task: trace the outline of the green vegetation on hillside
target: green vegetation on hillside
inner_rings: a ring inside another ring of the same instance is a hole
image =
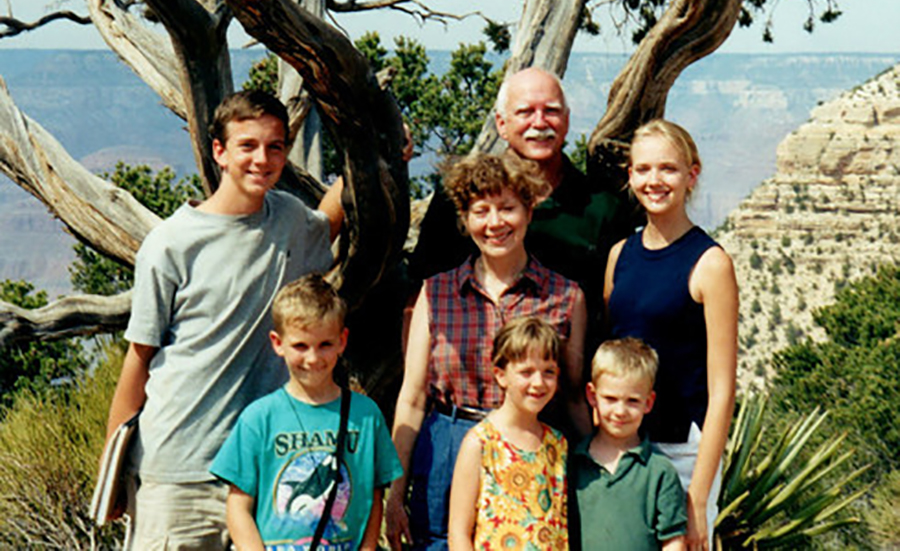
[[[810,340],[788,347],[775,355],[776,375],[771,385],[772,425],[789,426],[801,415],[821,406],[829,412],[821,433],[827,435],[847,432],[846,446],[856,450],[850,462],[852,468],[871,466],[854,487],[873,484],[880,489],[869,497],[867,506],[877,510],[900,511],[900,474],[900,339],[900,267],[884,266],[874,276],[848,284],[838,293],[834,304],[817,310],[813,320],[826,331],[827,339],[819,344]],[[900,545],[900,525],[894,524],[891,530],[882,515],[864,515],[871,531],[857,537],[864,541],[878,537],[884,545]]]

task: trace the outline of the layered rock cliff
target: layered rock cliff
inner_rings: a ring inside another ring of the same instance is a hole
[[[807,336],[822,338],[812,320],[812,311],[833,301],[834,293],[856,277],[873,274],[881,263],[896,263],[900,257],[900,65],[812,110],[811,120],[785,138],[777,148],[777,175],[761,184],[728,218],[716,237],[734,259],[740,290],[741,305],[739,371],[741,385],[760,384],[772,373],[771,353]]]

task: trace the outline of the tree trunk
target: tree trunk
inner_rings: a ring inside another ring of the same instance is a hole
[[[303,79],[296,70],[279,57],[278,64],[278,97],[288,108],[293,126],[297,126],[296,130],[292,130],[294,142],[288,159],[298,166],[302,166],[314,178],[323,183],[324,169],[322,153],[322,124],[317,111],[310,108],[308,95],[302,93]],[[319,19],[325,19],[325,0],[297,0],[301,6]]]
[[[10,344],[21,341],[44,340],[54,340],[62,338],[112,332],[120,329],[126,325],[130,314],[131,300],[131,291],[110,297],[92,296],[77,296],[64,298],[42,308],[29,310],[12,305],[0,302],[0,349]]]

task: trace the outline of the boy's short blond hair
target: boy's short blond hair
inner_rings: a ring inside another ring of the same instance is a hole
[[[510,152],[499,155],[476,153],[460,159],[449,168],[444,180],[444,189],[456,208],[458,215],[463,216],[468,210],[472,203],[485,197],[500,194],[505,189],[512,191],[529,210],[533,209],[542,195],[547,191],[548,185],[537,173],[537,166],[534,162],[525,160]]]
[[[305,328],[316,325],[320,325],[332,321],[336,321],[343,327],[347,311],[347,305],[334,288],[322,275],[317,273],[306,275],[290,283],[281,289],[276,295],[272,305],[272,317],[275,331],[280,335],[284,335],[284,330],[288,327],[298,327]]]
[[[655,383],[659,360],[657,352],[642,340],[632,337],[627,337],[619,339],[606,341],[600,345],[591,362],[591,379],[594,385],[597,385],[600,377],[604,373],[622,377],[639,378],[649,382],[651,389]]]
[[[500,369],[505,369],[508,363],[522,360],[528,357],[530,352],[535,352],[544,359],[558,362],[561,344],[558,332],[548,323],[539,317],[520,317],[510,321],[501,328],[494,341],[492,356],[493,365]]]

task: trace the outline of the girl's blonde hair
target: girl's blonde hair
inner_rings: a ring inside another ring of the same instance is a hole
[[[679,151],[689,167],[697,166],[697,173],[702,172],[702,164],[696,144],[687,130],[675,123],[662,119],[654,119],[638,127],[632,138],[628,156],[628,166],[631,167],[633,163],[632,154],[633,146],[639,139],[655,136],[665,139]],[[687,190],[687,198],[691,199],[696,187],[696,181],[695,185]],[[629,187],[629,193],[633,193]]]
[[[654,119],[640,126],[635,132],[631,142],[632,145],[640,139],[652,136],[659,136],[670,142],[682,155],[688,166],[696,166],[702,171],[702,164],[697,147],[689,132],[679,125],[675,123],[662,119]],[[627,163],[632,164],[631,152]]]

